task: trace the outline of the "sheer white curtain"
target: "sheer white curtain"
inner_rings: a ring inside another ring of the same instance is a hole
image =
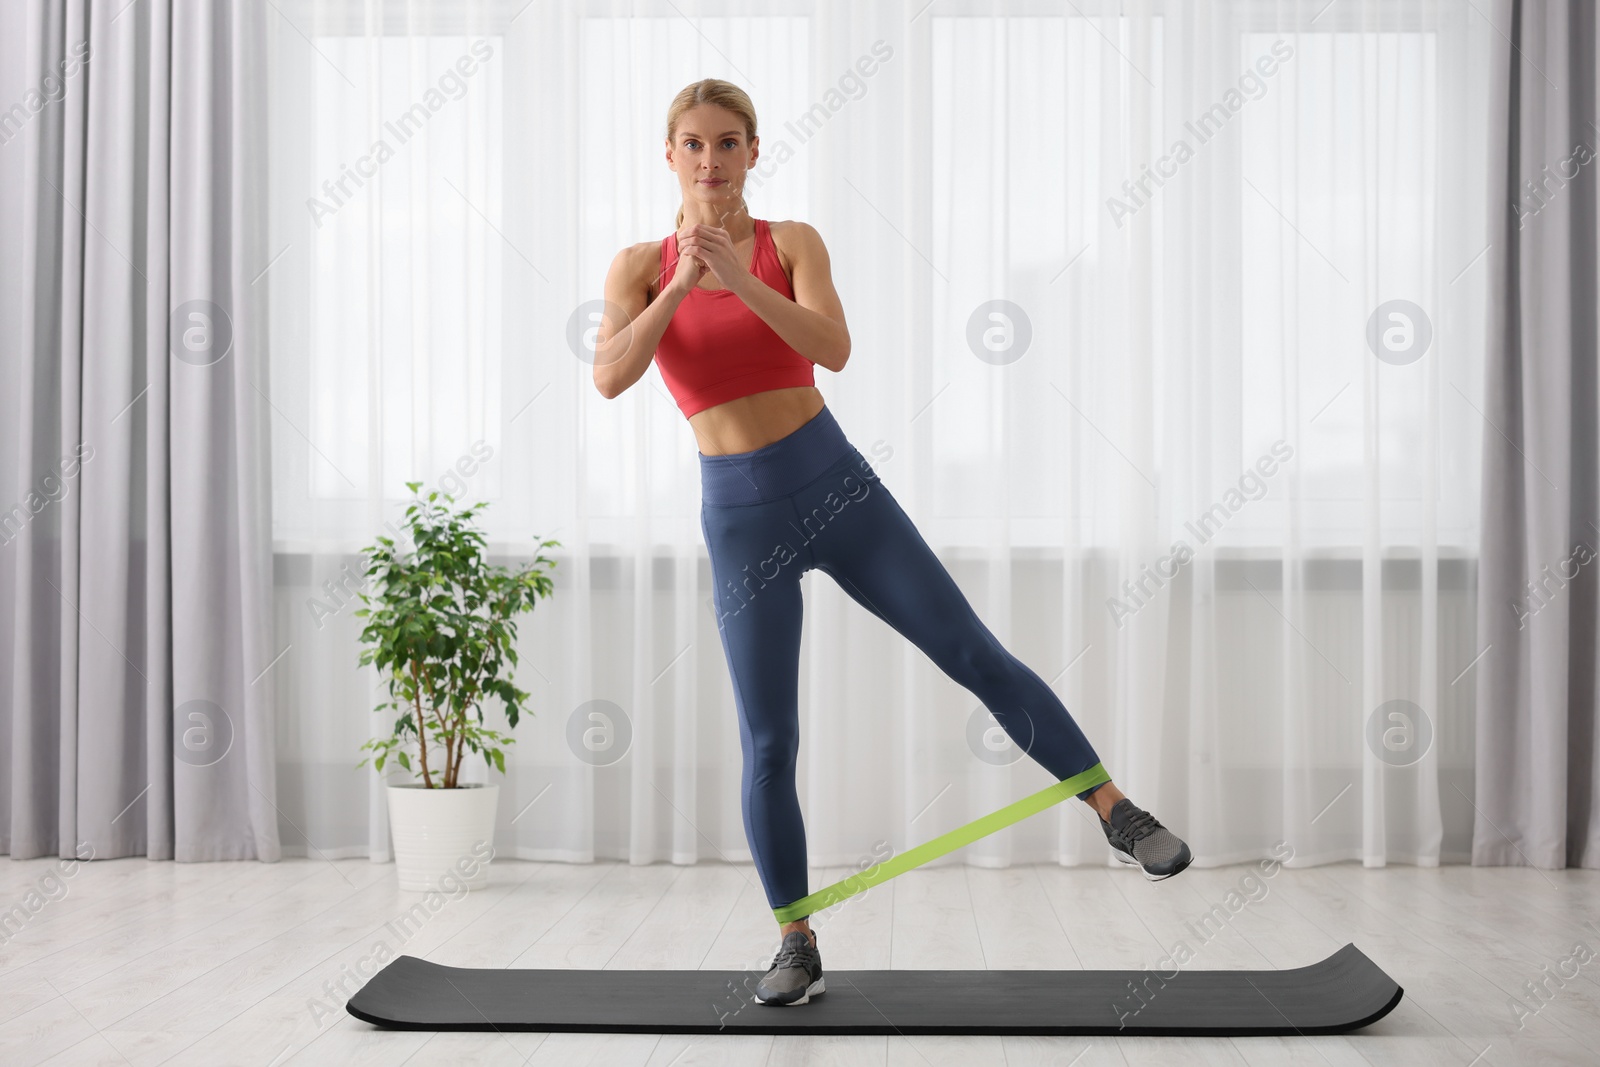
[[[527,558],[537,537],[559,539],[556,593],[523,622],[519,683],[535,695],[507,761],[496,844],[501,854],[532,859],[749,862],[739,808],[740,752],[730,683],[710,606],[694,438],[654,371],[612,402],[594,391],[584,343],[615,251],[671,232],[679,196],[661,155],[666,105],[681,86],[707,75],[738,82],[758,105],[762,158],[745,191],[757,218],[808,220],[826,239],[854,341],[850,365],[817,381],[846,432],[879,470],[1001,641],[1058,690],[1124,790],[1190,839],[1202,867],[1292,851],[1292,863],[1466,860],[1470,851],[1476,522],[1486,233],[1484,71],[1498,9],[1459,2],[963,3],[371,3],[284,4],[272,28],[272,354],[280,779],[285,850],[388,856],[379,780],[357,764],[361,742],[381,730],[374,677],[357,667],[356,550],[401,516],[408,479],[491,502],[486,524],[503,559]],[[800,781],[812,865],[855,865],[927,839],[1050,783],[973,698],[818,571],[806,577]],[[1082,805],[1066,804],[949,858],[973,864],[1105,862],[1104,840]]]

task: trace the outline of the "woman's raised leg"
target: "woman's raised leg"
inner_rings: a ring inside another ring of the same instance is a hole
[[[816,567],[828,573],[849,595],[912,642],[954,680],[976,695],[1021,749],[1061,780],[1093,767],[1101,761],[1083,731],[1047,683],[998,642],[901,507],[858,452],[854,464],[838,467],[794,497],[801,527]],[[1105,782],[1077,794],[1085,800]]]

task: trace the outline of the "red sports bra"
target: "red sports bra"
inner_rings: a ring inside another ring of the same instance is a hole
[[[708,290],[694,287],[679,305],[662,336],[654,357],[662,378],[686,418],[702,410],[736,398],[773,389],[814,385],[814,364],[783,341],[776,332],[729,289]],[[792,301],[793,289],[781,266],[767,221],[756,219],[750,273]],[[678,260],[676,233],[661,241],[660,292],[672,280]]]

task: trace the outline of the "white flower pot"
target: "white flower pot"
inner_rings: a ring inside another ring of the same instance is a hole
[[[499,784],[468,785],[452,789],[429,789],[417,784],[389,784],[387,792],[399,887],[403,890],[420,891],[438,890],[451,895],[460,884],[473,891],[487,885],[497,806]]]

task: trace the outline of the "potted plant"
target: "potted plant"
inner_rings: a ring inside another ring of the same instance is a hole
[[[484,701],[498,700],[512,729],[530,695],[513,684],[508,669],[519,661],[514,647],[518,615],[534,608],[538,597],[550,597],[554,584],[541,567],[555,562],[542,554],[520,571],[487,564],[485,536],[474,525],[483,502],[459,509],[449,495],[430,490],[425,500],[418,497],[421,482],[408,482],[415,499],[406,509],[404,529],[412,548],[402,551],[389,536],[363,548],[367,583],[358,594],[366,606],[354,613],[365,618],[360,665],[373,664],[386,679],[389,698],[374,710],[394,709],[394,731],[362,745],[374,754],[361,761],[381,773],[391,756],[419,781],[387,784],[387,794],[400,888],[426,891],[448,872],[474,890],[486,885],[499,785],[464,784],[458,780],[466,751],[482,754],[485,762],[504,774],[503,748],[514,740],[484,724]],[[546,540],[538,543],[535,553],[560,542]]]

